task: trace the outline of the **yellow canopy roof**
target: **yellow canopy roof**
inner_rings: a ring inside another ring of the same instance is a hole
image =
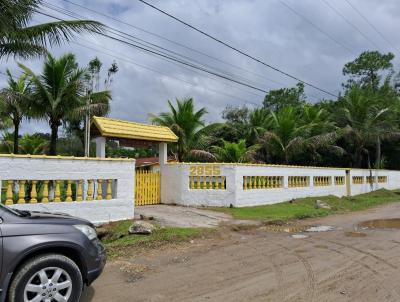
[[[102,136],[105,137],[121,138],[130,139],[151,141],[162,142],[177,142],[178,138],[171,129],[167,127],[144,124],[133,122],[114,119],[102,117],[93,117],[93,123],[97,128]]]

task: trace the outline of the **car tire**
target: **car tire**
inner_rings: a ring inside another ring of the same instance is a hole
[[[45,254],[33,258],[24,263],[16,273],[13,279],[8,292],[8,302],[24,302],[26,297],[29,300],[33,299],[38,295],[42,295],[43,299],[56,295],[61,295],[65,298],[67,302],[75,302],[79,301],[83,288],[83,283],[81,271],[74,261],[65,256],[57,254]],[[53,278],[58,280],[50,280]]]

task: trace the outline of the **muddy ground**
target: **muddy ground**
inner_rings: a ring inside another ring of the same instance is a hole
[[[236,232],[227,231],[215,237],[149,251],[138,251],[133,258],[110,262],[107,266],[104,273],[92,286],[85,290],[82,301],[110,302],[149,301],[225,301],[305,301],[309,302],[336,301],[400,301],[400,230],[392,229],[357,229],[356,226],[363,221],[380,218],[400,218],[400,204],[393,204],[361,212],[327,217],[322,219],[302,221],[301,225],[317,224],[335,226],[335,231],[320,233],[308,233],[309,238],[295,239],[290,234],[278,232],[263,228]]]

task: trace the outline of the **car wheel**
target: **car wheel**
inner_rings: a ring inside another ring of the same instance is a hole
[[[25,263],[17,272],[12,282],[8,292],[8,302],[53,302],[57,301],[72,302],[78,302],[82,292],[83,286],[82,276],[79,268],[74,261],[69,258],[62,255],[54,254],[46,254],[34,258]]]

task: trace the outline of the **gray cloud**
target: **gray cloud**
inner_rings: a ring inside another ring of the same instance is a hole
[[[341,73],[343,65],[354,58],[362,51],[373,48],[370,43],[346,23],[320,0],[283,0],[349,49],[349,51],[328,38],[276,0],[199,0],[195,1],[173,0],[151,1],[158,6],[253,55],[271,64],[335,93],[339,92],[344,78]],[[79,42],[159,71],[153,72],[119,59],[115,59],[120,66],[112,87],[113,99],[111,117],[147,122],[149,114],[167,110],[167,100],[189,96],[193,96],[198,107],[205,106],[209,112],[206,120],[213,121],[220,119],[220,113],[228,104],[237,105],[247,102],[262,104],[263,93],[179,66],[99,36],[84,36]],[[140,27],[256,73],[283,83],[287,86],[293,86],[296,82],[268,69],[197,33],[136,1],[126,0],[99,0],[93,1],[73,0],[80,4],[113,16],[118,19]],[[53,0],[52,3],[74,11],[88,18],[96,19],[124,31],[194,58],[202,62],[231,73],[267,90],[277,88],[281,86],[254,75],[210,59],[116,22],[75,7],[61,0]],[[400,50],[398,35],[400,4],[397,0],[378,1],[350,0]],[[329,2],[367,35],[372,40],[380,46],[379,51],[395,51],[353,11],[344,0],[337,0]],[[75,52],[81,65],[85,65],[93,57],[98,56],[107,68],[115,58],[111,56],[72,43],[51,50],[56,56],[68,51]],[[48,130],[46,123],[25,123],[22,131]],[[328,96],[307,87],[306,91],[312,101]],[[0,71],[8,67],[17,72],[16,64],[10,59],[0,62]],[[38,72],[41,68],[41,60],[32,60],[23,62]],[[35,22],[49,20],[45,17],[35,16]],[[0,76],[0,85],[4,86],[4,78]],[[396,69],[399,61],[396,57]]]

